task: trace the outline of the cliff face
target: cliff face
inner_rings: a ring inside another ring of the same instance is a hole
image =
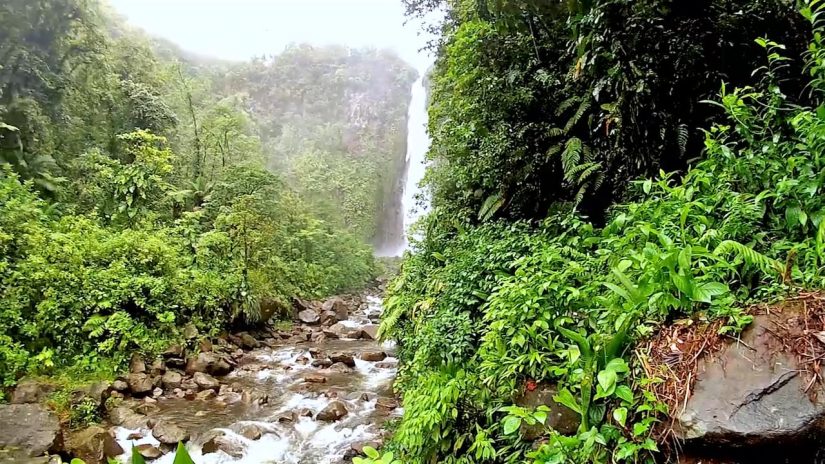
[[[355,50],[342,47],[316,47],[302,45],[290,47],[279,55],[239,66],[227,75],[225,85],[245,95],[247,106],[259,123],[270,168],[284,173],[296,189],[320,208],[328,221],[354,231],[363,239],[377,245],[398,238],[401,228],[401,208],[398,201],[405,165],[407,112],[411,85],[417,77],[415,70],[392,52],[372,50]]]

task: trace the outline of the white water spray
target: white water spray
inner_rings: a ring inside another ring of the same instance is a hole
[[[427,92],[424,82],[426,73],[422,73],[420,77],[413,83],[411,90],[411,98],[408,110],[407,131],[407,144],[405,178],[401,204],[403,209],[403,228],[400,241],[377,253],[381,256],[400,256],[408,246],[408,234],[412,225],[429,210],[429,199],[424,197],[420,185],[426,171],[426,154],[430,146],[430,140],[427,130],[428,115],[427,100]]]

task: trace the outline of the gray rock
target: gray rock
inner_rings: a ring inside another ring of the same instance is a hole
[[[311,325],[320,324],[320,317],[318,313],[314,310],[310,309],[305,309],[307,310],[300,311],[297,316],[298,320],[306,324]]]
[[[187,323],[184,327],[182,334],[187,340],[191,340],[196,338],[199,334],[197,327],[191,323]]]
[[[349,309],[346,303],[342,298],[338,297],[333,297],[323,303],[322,308],[323,311],[331,311],[335,313],[338,321],[342,321],[348,319],[349,315]]]
[[[172,389],[179,388],[183,380],[182,374],[174,371],[167,371],[162,377],[162,383],[165,389]]]
[[[209,400],[216,397],[216,393],[213,389],[208,389],[197,393],[195,398],[198,400],[205,401]]]
[[[130,373],[127,378],[127,383],[132,394],[137,396],[149,394],[154,388],[154,383],[152,378],[146,374],[142,373]]]
[[[139,354],[135,353],[131,356],[129,370],[130,373],[135,374],[146,373],[146,366],[144,360]]]
[[[29,379],[25,379],[18,383],[17,387],[15,388],[11,398],[11,403],[16,404],[21,404],[40,403],[47,399],[49,395],[56,391],[56,387],[50,384]]]
[[[110,433],[106,430],[99,426],[91,426],[82,430],[70,433],[66,441],[65,450],[74,457],[82,460],[87,464],[106,464],[108,458],[114,458],[123,454],[124,450]]]
[[[112,384],[107,381],[98,381],[80,388],[73,390],[71,394],[71,402],[73,406],[79,405],[85,403],[89,403],[94,404],[96,408],[102,408],[112,389]]]
[[[334,363],[342,363],[349,367],[355,367],[355,362],[353,353],[343,352],[334,352],[329,355],[329,359]]]
[[[190,433],[178,426],[167,421],[161,420],[155,424],[152,430],[152,436],[162,444],[175,445],[179,443],[188,441],[190,437]]]
[[[59,421],[56,415],[39,404],[8,404],[0,406],[0,447],[14,447],[20,449],[31,457],[40,456],[48,452],[58,452],[62,446],[63,438]]]
[[[328,368],[331,372],[342,373],[347,374],[345,373],[350,373],[354,370],[342,362],[337,362],[333,364]]]
[[[114,425],[132,429],[137,429],[146,427],[148,420],[146,416],[139,414],[132,410],[126,407],[121,406],[114,409],[110,412],[108,417],[110,422]]]
[[[184,348],[179,344],[174,344],[167,348],[162,355],[164,359],[175,358],[182,358],[184,354]]]
[[[186,365],[186,374],[193,374],[197,372],[204,372],[210,374],[210,375],[221,376],[229,374],[233,368],[227,359],[213,352],[202,352],[195,358],[191,358]]]
[[[580,418],[578,414],[564,406],[555,402],[552,397],[558,394],[558,390],[555,385],[544,383],[539,383],[534,390],[528,390],[515,399],[517,405],[525,408],[534,409],[540,406],[547,406],[550,410],[547,414],[547,418],[545,426],[553,429],[564,435],[570,435],[576,432],[580,423]],[[531,427],[524,422],[521,427],[522,436],[527,440],[535,440],[544,434],[544,426],[537,424]]]
[[[340,401],[333,401],[321,411],[316,415],[316,420],[327,422],[332,422],[340,420],[348,414],[348,411],[345,404]]]
[[[240,435],[241,435],[250,440],[259,440],[262,436],[263,433],[259,427],[253,424],[249,424],[243,426],[240,430]]]
[[[222,432],[213,432],[213,436],[209,439],[205,441],[202,447],[202,453],[205,455],[222,451],[232,457],[237,458],[243,457],[244,451],[243,445],[226,437]]]
[[[825,431],[825,387],[815,383],[816,395],[806,393],[806,381],[793,354],[782,351],[782,344],[771,332],[776,332],[775,324],[793,325],[795,314],[790,308],[770,316],[762,315],[755,317],[754,323],[741,335],[741,343],[732,343],[709,359],[700,360],[697,378],[692,395],[678,419],[677,432],[690,444],[742,447],[791,441],[809,434],[819,435]]]
[[[241,341],[240,346],[243,348],[249,350],[257,348],[260,346],[260,343],[253,337],[248,333],[244,332],[239,334],[238,335]]]
[[[370,325],[365,325],[361,327],[362,333],[361,338],[369,340],[378,340],[378,333],[379,325],[375,324],[368,324]]]
[[[207,374],[200,372],[196,372],[193,377],[194,382],[196,383],[200,390],[206,390],[208,389],[217,391],[220,387],[220,382],[213,377]]]
[[[143,457],[147,460],[154,460],[159,458],[163,456],[163,452],[158,448],[150,444],[144,444],[136,446],[137,452]]]
[[[360,359],[371,362],[376,362],[383,361],[387,356],[386,352],[380,351],[365,351],[360,354]]]
[[[376,401],[376,410],[380,412],[387,413],[396,409],[400,406],[397,400],[393,398],[379,397]]]
[[[120,392],[124,392],[128,390],[129,389],[129,385],[128,384],[125,380],[121,379],[118,379],[113,382],[112,386],[113,390]]]

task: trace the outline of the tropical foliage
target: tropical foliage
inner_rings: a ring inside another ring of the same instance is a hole
[[[468,226],[466,218],[472,208],[458,210],[446,202],[448,198],[499,210],[498,215],[521,217],[511,191],[498,188],[512,174],[518,189],[532,189],[526,173],[542,163],[509,164],[493,170],[488,163],[510,163],[514,157],[533,153],[509,146],[508,155],[484,157],[485,148],[510,143],[524,133],[515,126],[499,126],[499,133],[477,123],[479,117],[507,117],[528,128],[529,113],[500,110],[502,100],[533,101],[512,85],[482,96],[496,100],[488,106],[464,92],[508,77],[506,72],[466,74],[452,64],[484,54],[488,65],[507,55],[489,52],[482,38],[493,34],[505,46],[519,44],[506,24],[498,24],[498,7],[489,6],[479,20],[462,23],[462,9],[453,10],[456,30],[448,26],[433,106],[433,170],[429,173],[437,208],[419,224],[421,236],[405,259],[400,276],[390,286],[381,334],[398,342],[402,365],[397,386],[404,395],[404,416],[388,448],[404,463],[555,463],[660,462],[660,448],[652,432],[668,412],[648,388],[657,381],[644,371],[645,354],[635,348],[665,323],[685,318],[723,321],[721,332],[736,334],[752,320],[742,309],[749,302],[780,297],[797,288],[822,288],[825,245],[822,144],[825,125],[821,7],[811,1],[799,16],[815,23],[814,38],[801,64],[785,57],[796,52],[766,38],[754,41],[763,58],[750,86],[724,87],[712,105],[725,115],[704,132],[703,159],[682,173],[660,170],[657,176],[628,182],[626,201],[610,206],[600,226],[565,206],[577,188],[542,197],[537,205],[551,212],[541,222],[500,220]],[[528,408],[517,399],[535,385],[552,385],[558,390],[553,401],[579,415],[577,432],[566,435],[545,425],[537,441],[525,437],[522,426],[548,424],[548,408]],[[570,16],[573,25],[595,14],[607,16],[610,9],[630,2],[592,2],[582,14]],[[513,7],[515,23],[541,28],[540,16],[525,14],[520,2],[498,2],[499,7]],[[461,108],[480,132],[456,129],[469,119],[442,120],[446,108]],[[635,170],[603,163],[604,175],[623,179]],[[688,142],[684,154],[674,145],[659,156],[697,156],[700,152]],[[679,109],[643,115],[677,123]],[[546,52],[527,35],[524,55]],[[634,2],[640,14],[657,15],[650,2]],[[621,132],[651,127],[625,118]],[[793,18],[792,6],[776,3],[781,18]],[[663,54],[654,66],[675,66],[671,55]],[[807,83],[809,94],[797,99],[799,79]],[[583,150],[592,139],[559,150]],[[638,156],[645,157],[652,145],[640,144]],[[742,14],[767,8],[762,1]],[[501,198],[484,202],[491,193],[501,192]],[[563,176],[540,177],[545,184]],[[663,75],[650,72],[648,79],[664,79]],[[509,56],[511,66],[525,63]],[[655,47],[644,53],[664,53]],[[465,186],[485,190],[480,195]],[[559,76],[571,68],[558,67]]]
[[[403,125],[407,94],[414,72],[390,52],[294,47],[270,61],[231,64],[192,58],[173,46],[131,29],[96,0],[10,0],[0,5],[0,184],[0,382],[9,387],[23,374],[45,374],[70,368],[78,372],[106,370],[111,376],[134,350],[157,352],[191,326],[206,336],[236,325],[287,315],[293,297],[321,297],[363,286],[376,272],[369,243],[380,217],[379,198],[399,157],[403,160]],[[320,196],[335,197],[331,205],[323,205]],[[263,118],[273,106],[282,110]]]

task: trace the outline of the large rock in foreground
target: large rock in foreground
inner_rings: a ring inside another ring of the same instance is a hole
[[[0,448],[7,447],[18,447],[32,457],[43,455],[47,452],[57,452],[62,446],[62,435],[60,425],[57,416],[38,404],[9,404],[0,406]]]
[[[691,444],[707,445],[738,448],[801,441],[812,435],[825,432],[825,390],[821,383],[815,383],[803,372],[795,354],[788,351],[789,336],[798,328],[801,336],[810,336],[810,343],[823,344],[811,334],[802,333],[806,326],[801,312],[791,307],[786,307],[783,313],[757,316],[754,322],[741,336],[741,341],[729,344],[716,354],[699,361],[697,378],[692,395],[677,419],[677,432]]]

